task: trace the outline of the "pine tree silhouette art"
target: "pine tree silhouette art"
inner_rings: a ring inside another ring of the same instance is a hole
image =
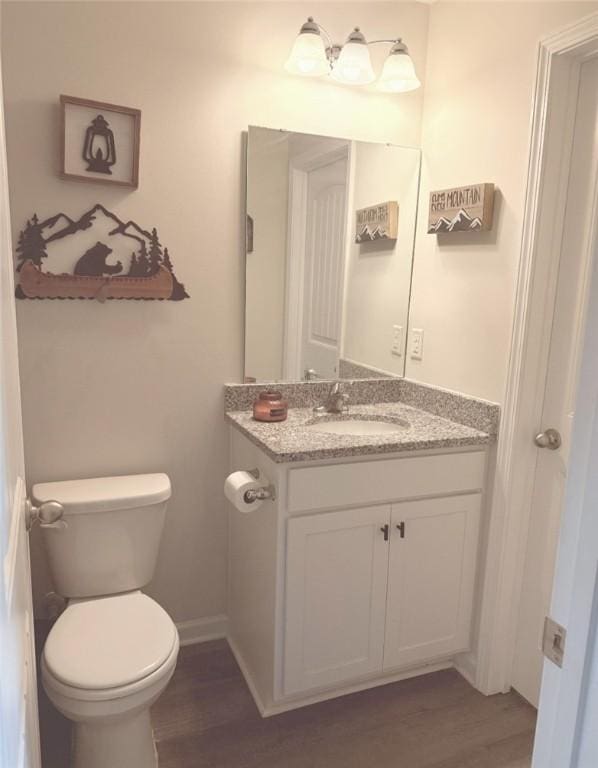
[[[20,262],[17,271],[20,271],[24,263],[29,260],[33,262],[37,267],[41,267],[43,259],[47,258],[46,245],[42,233],[42,229],[36,213],[31,220],[28,220],[24,229],[20,234],[16,250]]]
[[[144,277],[148,276],[150,272],[150,263],[147,254],[147,250],[144,242],[141,245],[140,253],[137,260],[137,276]]]
[[[173,290],[170,298],[175,301],[184,299],[185,298],[189,298],[189,294],[186,291],[183,284],[178,281],[174,273],[173,266],[169,255],[168,248],[165,247],[163,257],[163,266],[171,273],[173,280]]]
[[[137,276],[138,266],[137,257],[135,252],[133,252],[131,258],[130,266],[128,276],[135,277]]]
[[[162,262],[163,258],[161,245],[159,241],[156,228],[153,228],[150,239],[149,254],[149,274],[153,275],[157,273]]]

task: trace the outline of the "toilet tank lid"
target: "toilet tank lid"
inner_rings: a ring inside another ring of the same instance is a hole
[[[82,514],[100,511],[107,511],[145,506],[162,502],[170,498],[171,488],[169,477],[163,473],[134,475],[41,483],[34,485],[32,491],[34,502],[38,504],[52,500],[60,502],[68,514]]]

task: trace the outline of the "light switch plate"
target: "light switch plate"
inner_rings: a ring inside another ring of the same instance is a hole
[[[411,332],[410,357],[415,360],[423,360],[423,341],[424,333],[423,329],[413,328]]]
[[[403,357],[403,327],[399,325],[393,325],[393,330],[391,352],[394,356]]]

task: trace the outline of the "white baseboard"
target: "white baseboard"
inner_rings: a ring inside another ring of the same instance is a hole
[[[480,690],[477,685],[477,660],[473,653],[470,652],[457,655],[455,658],[454,663],[455,668],[470,685],[478,690]]]
[[[301,697],[292,698],[282,701],[264,709],[261,713],[263,717],[268,717],[303,707],[323,702],[332,699],[406,680],[426,674],[453,668],[454,664],[450,659],[430,664],[420,667],[379,677],[370,678],[357,683],[344,686],[339,688]],[[252,687],[246,679],[252,693],[254,693]],[[260,709],[260,703],[256,699],[256,704]]]
[[[239,667],[252,696],[255,704],[261,716],[265,718],[271,713],[264,703],[246,663],[244,659],[232,637],[228,636],[227,639],[228,644]]]
[[[454,667],[453,659],[449,659],[442,661],[380,677],[371,678],[330,690],[324,690],[314,694],[299,695],[274,703],[266,705],[245,662],[241,653],[232,638],[228,636],[227,641],[253,698],[260,715],[265,718],[296,709],[365,690],[401,681],[414,677]]]
[[[228,617],[223,614],[219,615],[190,620],[176,623],[181,646],[204,642],[211,640],[226,638],[228,631]]]
[[[265,718],[326,700],[422,675],[450,668],[454,668],[475,688],[477,666],[475,656],[471,653],[458,654],[458,656],[418,667],[364,680],[334,689],[303,696],[299,695],[279,702],[266,704],[261,695],[241,652],[232,637],[228,636],[228,618],[225,614],[177,623],[181,646],[204,642],[217,639],[226,639],[250,691],[260,715]]]

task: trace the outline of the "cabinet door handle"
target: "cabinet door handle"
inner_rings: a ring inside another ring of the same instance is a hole
[[[384,535],[384,541],[388,541],[389,539],[389,525],[387,524],[380,528],[380,530]]]
[[[404,521],[396,525],[396,527],[400,534],[400,538],[403,539],[405,538],[405,523]]]

